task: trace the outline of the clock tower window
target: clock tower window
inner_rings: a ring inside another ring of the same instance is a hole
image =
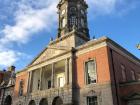
[[[76,16],[71,16],[70,21],[70,26],[78,25],[77,24],[77,20]]]

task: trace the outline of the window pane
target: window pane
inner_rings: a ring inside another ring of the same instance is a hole
[[[63,77],[59,77],[58,79],[58,83],[59,87],[63,87],[64,85],[64,78]]]
[[[70,19],[70,25],[73,26],[73,25],[77,25],[77,20],[76,16],[72,16]]]
[[[123,82],[127,81],[126,80],[126,75],[125,68],[122,64],[121,66],[122,74]]]
[[[88,84],[92,83],[96,83],[97,73],[96,75],[96,71],[95,60],[94,62],[93,60],[86,63],[86,67],[87,71],[86,69],[87,75],[87,82]]]
[[[87,105],[98,105],[97,98],[96,96],[90,96],[92,97],[87,97]]]

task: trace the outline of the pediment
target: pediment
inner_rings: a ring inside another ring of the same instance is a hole
[[[31,63],[29,66],[32,65],[34,65],[47,60],[48,59],[52,58],[61,54],[69,50],[70,50],[70,48],[63,46],[49,46],[43,50]]]

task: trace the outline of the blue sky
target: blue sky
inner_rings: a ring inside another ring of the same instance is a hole
[[[30,63],[34,57],[38,55],[43,48],[47,46],[51,37],[55,38],[57,32],[57,28],[58,18],[56,13],[57,11],[56,6],[59,0],[0,0],[0,70],[6,68],[11,65],[15,65],[18,70],[22,69]],[[138,0],[86,0],[89,5],[88,14],[88,18],[90,34],[91,38],[95,35],[97,39],[102,36],[107,36],[109,37],[121,45],[133,54],[139,58],[140,58],[140,51],[136,48],[136,44],[140,42],[140,1]]]

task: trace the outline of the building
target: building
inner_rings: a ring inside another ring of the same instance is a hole
[[[7,105],[12,104],[12,99],[14,95],[14,89],[16,76],[15,73],[15,68],[16,67],[12,66],[11,67],[10,66],[6,72],[6,70],[0,71],[0,105]]]
[[[58,34],[56,40],[51,40],[47,48],[44,49],[25,69],[21,71],[16,74],[16,80],[13,91],[14,94],[11,95],[12,104],[8,102],[9,103],[2,103],[2,105],[140,105],[140,60],[119,45],[110,39],[106,37],[102,37],[97,39],[90,40],[88,28],[87,17],[87,10],[88,6],[84,0],[60,0],[58,5],[59,23]],[[2,99],[6,101],[6,98]]]

